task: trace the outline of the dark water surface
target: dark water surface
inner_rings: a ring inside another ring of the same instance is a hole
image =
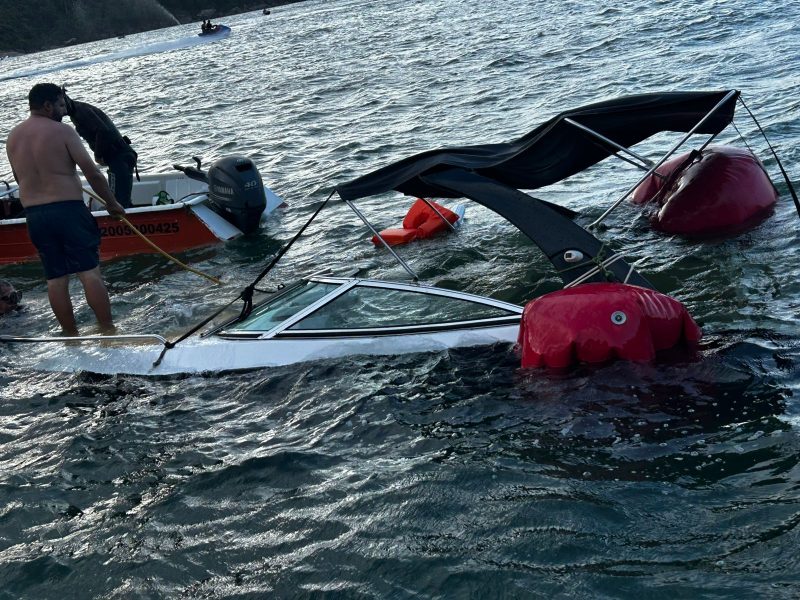
[[[649,365],[621,363],[566,372],[523,371],[509,346],[382,358],[356,357],[232,375],[160,379],[37,372],[34,351],[0,348],[0,598],[554,598],[797,598],[800,594],[800,451],[798,389],[800,282],[798,219],[776,167],[750,121],[737,116],[739,128],[763,159],[782,195],[775,216],[737,238],[701,244],[653,234],[632,206],[620,206],[601,233],[663,291],[684,302],[705,330],[704,344],[696,357],[669,356]],[[253,156],[270,186],[290,203],[255,237],[181,256],[232,283],[222,291],[151,256],[106,263],[118,325],[127,332],[169,332],[197,320],[247,283],[307,219],[335,184],[409,154],[446,145],[503,141],[519,136],[563,109],[622,94],[669,89],[740,89],[794,178],[800,161],[800,4],[777,2],[619,2],[608,9],[581,2],[394,0],[384,2],[310,2],[226,19],[234,31],[227,40],[139,56],[135,48],[190,36],[192,28],[180,27],[1,61],[5,72],[40,69],[41,76],[6,80],[0,90],[1,138],[26,114],[25,95],[35,81],[65,83],[75,98],[99,104],[134,141],[143,170],[163,171],[197,153],[209,161],[232,152]],[[409,246],[402,253],[427,282],[520,303],[559,286],[556,275],[533,245],[495,214],[471,204],[459,234]],[[272,284],[327,266],[359,264],[372,276],[403,276],[385,253],[374,250],[364,229],[344,206],[327,209],[271,276]],[[587,224],[639,177],[630,166],[609,163],[537,195],[580,211]],[[25,310],[0,321],[0,333],[37,334],[55,330],[38,264],[0,268],[25,293]],[[381,228],[400,222],[409,200],[391,196],[360,203]],[[77,317],[91,333],[92,314],[80,299]],[[672,144],[672,137],[642,147],[650,156]],[[98,62],[55,71],[94,54]],[[0,177],[11,171],[2,157]]]

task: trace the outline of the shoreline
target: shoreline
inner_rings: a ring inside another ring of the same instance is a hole
[[[78,45],[85,43],[135,34],[147,31],[155,31],[179,25],[184,25],[197,22],[198,24],[208,18],[216,20],[231,16],[253,12],[257,12],[267,9],[271,10],[277,7],[303,2],[305,0],[263,0],[256,2],[244,0],[243,5],[235,7],[233,11],[227,11],[223,9],[204,9],[192,14],[179,11],[168,14],[177,22],[171,24],[154,27],[134,27],[125,29],[109,27],[100,35],[87,34],[75,37],[56,44],[37,44],[35,40],[33,43],[36,47],[29,50],[22,50],[11,42],[7,48],[0,48],[0,60],[8,57],[19,56]],[[42,41],[48,39],[49,32],[43,31],[40,35],[34,36]]]

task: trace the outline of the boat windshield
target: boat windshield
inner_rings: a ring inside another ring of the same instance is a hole
[[[309,281],[305,281],[271,301],[255,309],[247,319],[230,327],[229,331],[268,331],[342,285]]]
[[[292,326],[287,330],[361,329],[387,327],[397,327],[469,321],[514,316],[519,315],[509,310],[465,299],[421,292],[366,286],[355,286],[318,309]]]

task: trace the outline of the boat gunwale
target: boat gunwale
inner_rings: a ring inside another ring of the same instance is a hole
[[[183,199],[167,205],[137,206],[127,208],[125,213],[127,217],[133,215],[145,214],[186,209],[204,203],[207,199],[207,193],[204,192],[190,194],[191,198]],[[11,219],[0,219],[0,227],[11,225],[23,225],[27,222],[25,217],[18,217]],[[104,209],[102,210],[91,211],[92,216],[96,218],[101,218],[110,217],[108,211]]]

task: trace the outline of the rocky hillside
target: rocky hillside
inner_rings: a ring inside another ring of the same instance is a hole
[[[39,0],[32,2],[17,0],[0,0],[0,54],[25,53],[165,27],[185,23],[278,6],[303,0],[60,0]]]

